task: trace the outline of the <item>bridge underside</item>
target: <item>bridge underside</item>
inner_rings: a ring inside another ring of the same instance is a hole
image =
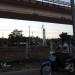
[[[32,14],[21,14],[9,12],[4,12],[0,11],[0,18],[3,18],[14,19],[27,20],[34,21],[47,22],[55,23],[68,24],[72,24],[72,22],[73,21],[62,18],[58,19],[58,18],[49,17],[39,16],[35,14],[31,15]]]
[[[39,5],[34,4],[32,5],[28,5],[27,3],[23,5],[15,4],[9,3],[11,4],[7,3],[0,3],[0,18],[6,18],[15,19],[28,20],[35,21],[48,22],[57,23],[68,24],[72,24],[72,21],[71,14],[70,10],[62,8],[58,6],[55,7],[53,6],[54,7],[50,6],[51,7],[45,6],[46,7]]]

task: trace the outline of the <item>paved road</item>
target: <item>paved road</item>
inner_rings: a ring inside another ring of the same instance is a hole
[[[0,75],[40,75],[40,70],[36,69],[38,70],[32,69],[34,70],[28,70],[16,71],[3,73],[0,73]],[[59,74],[55,73],[54,75],[75,75],[75,74],[69,74],[57,73]]]
[[[0,73],[0,75],[40,75],[40,73],[38,69],[37,70],[33,69],[35,70],[28,70],[16,71],[12,72]]]

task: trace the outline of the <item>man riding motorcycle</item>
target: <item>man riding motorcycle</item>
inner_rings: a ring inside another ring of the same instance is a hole
[[[55,53],[52,54],[51,56],[55,57],[54,62],[53,59],[51,60],[52,57],[50,57],[51,65],[53,69],[56,68],[57,69],[58,66],[59,70],[61,70],[61,66],[63,68],[65,67],[65,70],[68,71],[71,65],[70,64],[68,64],[70,62],[70,60],[72,58],[72,55],[70,55],[70,53],[67,52],[67,51],[63,52],[63,48],[60,47],[60,46],[56,49]],[[65,45],[65,49],[67,49]],[[65,63],[66,63],[66,66]],[[67,52],[67,53],[66,53]],[[67,62],[67,63],[66,62]],[[55,66],[54,66],[55,65]]]
[[[43,70],[46,66],[49,67],[47,66],[51,67],[47,69],[51,69],[46,71],[51,71],[48,73],[51,73],[47,75],[51,75],[55,70],[57,72],[58,70],[58,74],[60,72],[65,72],[63,71],[70,72],[74,72],[73,68],[74,70],[72,62],[72,55],[71,57],[70,53],[63,52],[63,50],[64,48],[63,48],[59,46],[60,47],[56,47],[58,48],[54,51],[51,51],[50,53],[49,60],[50,62],[46,64],[46,62],[43,66],[42,64],[41,70],[41,74],[44,75]],[[65,49],[66,49],[67,48],[65,48]]]

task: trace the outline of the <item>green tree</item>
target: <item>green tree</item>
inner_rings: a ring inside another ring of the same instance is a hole
[[[0,38],[0,46],[3,47],[7,45],[8,45],[8,39],[6,38]]]
[[[68,44],[71,40],[72,36],[67,34],[68,33],[62,33],[59,35],[63,43],[64,42],[68,42]]]
[[[21,37],[23,37],[22,33],[23,32],[17,29],[15,29],[14,31],[13,29],[13,33],[12,31],[10,35],[9,33],[9,38]]]
[[[22,31],[21,31],[17,29],[13,30],[9,35],[9,39],[8,37],[9,43],[9,45],[17,45],[18,46],[22,39],[23,38]]]

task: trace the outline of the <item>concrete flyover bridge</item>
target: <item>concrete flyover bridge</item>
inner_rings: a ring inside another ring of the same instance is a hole
[[[71,7],[69,6],[65,6],[66,4],[65,5],[61,5],[62,2],[57,3],[59,2],[51,2],[54,1],[56,0],[49,0],[50,2],[47,2],[47,0],[42,1],[44,2],[37,0],[0,0],[0,18],[5,18],[20,19],[27,20],[38,21],[51,22],[56,23],[71,24],[72,24],[71,9]]]

